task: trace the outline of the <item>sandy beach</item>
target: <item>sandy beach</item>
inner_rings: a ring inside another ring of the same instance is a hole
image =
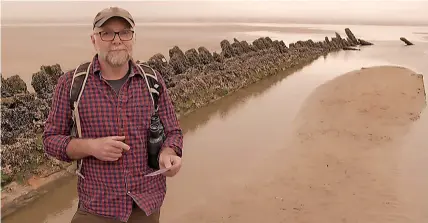
[[[303,215],[297,214],[296,220],[314,222],[418,222],[414,217],[401,198],[402,188],[397,188],[395,184],[400,172],[398,165],[399,151],[403,149],[402,144],[403,139],[419,116],[425,106],[425,93],[422,76],[404,68],[396,67],[376,67],[368,69],[364,69],[346,74],[319,87],[307,101],[299,114],[296,126],[296,140],[293,144],[299,151],[299,155],[307,159],[310,166],[298,168],[295,173],[299,177],[295,180],[300,183],[301,192],[300,196],[309,195],[299,201],[304,205],[302,209]]]
[[[245,177],[239,176],[232,182],[217,182],[218,189],[205,196],[206,203],[195,206],[191,209],[177,207],[175,202],[167,202],[163,217],[164,222],[344,222],[422,222],[415,213],[423,208],[409,210],[409,201],[403,198],[403,188],[397,187],[396,182],[399,178],[398,157],[402,149],[402,140],[419,116],[425,105],[425,92],[422,76],[406,68],[391,66],[380,66],[349,72],[318,87],[305,101],[294,121],[291,134],[283,138],[287,142],[285,147],[264,157],[264,161],[256,160],[246,166],[246,171],[240,175],[252,175]],[[186,190],[173,182],[172,186]],[[174,188],[172,193],[180,191]]]

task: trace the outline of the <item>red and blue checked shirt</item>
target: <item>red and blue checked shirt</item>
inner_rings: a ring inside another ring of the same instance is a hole
[[[134,200],[148,215],[161,208],[166,192],[166,178],[162,175],[151,177],[143,177],[154,170],[148,166],[146,149],[150,116],[154,108],[144,77],[135,64],[131,63],[131,71],[128,79],[117,94],[111,86],[100,76],[100,64],[95,55],[86,85],[79,104],[79,112],[81,121],[82,137],[87,138],[95,138],[125,134],[125,141],[130,147],[129,152],[124,152],[122,157],[117,161],[111,162],[98,160],[94,157],[84,158],[81,172],[85,178],[78,177],[78,191],[80,207],[89,212],[103,216],[115,218],[125,222],[130,216]],[[70,134],[71,112],[69,101],[69,95],[73,72],[68,72],[59,78],[54,93],[51,110],[45,125],[43,140],[46,153],[62,161],[69,162],[73,161],[66,155],[66,147],[72,138]],[[162,77],[157,73],[159,82],[162,86],[159,101],[159,113],[161,120],[164,125],[167,138],[163,146],[173,148],[181,158],[182,152],[183,136],[173,106]]]

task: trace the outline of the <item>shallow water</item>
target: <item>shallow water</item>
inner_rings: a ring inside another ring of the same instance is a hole
[[[244,182],[248,182],[256,177],[251,172],[264,164],[262,158],[284,148],[288,129],[306,97],[319,85],[346,72],[364,67],[380,65],[398,65],[407,67],[419,73],[428,74],[428,43],[418,42],[416,46],[407,47],[396,41],[377,41],[375,46],[363,47],[361,51],[344,51],[332,53],[325,57],[321,57],[307,66],[298,69],[291,75],[283,73],[262,81],[182,118],[180,122],[185,132],[184,157],[184,165],[179,175],[169,181],[169,188],[161,219],[167,222],[184,217],[200,205],[209,204],[210,198],[217,196],[226,196]],[[427,221],[428,195],[423,188],[428,188],[428,182],[424,173],[428,166],[428,153],[424,147],[428,141],[424,135],[428,130],[428,118],[425,111],[408,136],[405,149],[399,161],[400,171],[396,184],[402,186],[401,194],[408,202],[418,223]],[[51,193],[3,220],[6,223],[28,222],[41,223],[65,222],[71,219],[76,207],[76,182],[74,178],[69,182],[52,189]],[[189,196],[196,199],[189,200]],[[424,84],[427,86],[427,77]]]

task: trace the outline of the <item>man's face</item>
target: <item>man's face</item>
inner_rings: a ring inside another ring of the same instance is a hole
[[[103,24],[102,28],[95,28],[94,33],[91,37],[93,45],[99,56],[99,58],[105,61],[110,65],[114,67],[120,66],[128,62],[128,60],[132,58],[133,50],[133,46],[135,42],[133,31],[128,23],[124,19],[113,17]],[[116,34],[113,32],[119,32]]]

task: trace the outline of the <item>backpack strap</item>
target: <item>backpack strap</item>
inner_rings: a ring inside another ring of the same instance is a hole
[[[69,98],[70,102],[70,106],[72,113],[72,126],[71,135],[81,139],[82,135],[81,126],[78,107],[80,99],[85,87],[91,65],[91,62],[85,62],[87,63],[80,64],[75,70],[72,78],[72,82],[70,90],[70,96]],[[83,160],[81,159],[78,164],[76,174],[84,178],[80,171],[82,166]]]
[[[74,131],[71,132],[74,134],[78,137],[82,137],[81,131],[80,120],[79,116],[78,107],[80,100],[82,94],[85,87],[89,72],[90,66],[90,62],[86,62],[88,63],[80,64],[75,70],[72,79],[72,84],[70,90],[70,106],[72,113],[73,127],[75,127]]]
[[[138,63],[137,66],[139,67],[143,74],[145,78],[153,103],[155,109],[155,113],[157,113],[158,109],[158,102],[162,88],[162,87],[158,82],[157,76],[155,70],[146,64]]]

